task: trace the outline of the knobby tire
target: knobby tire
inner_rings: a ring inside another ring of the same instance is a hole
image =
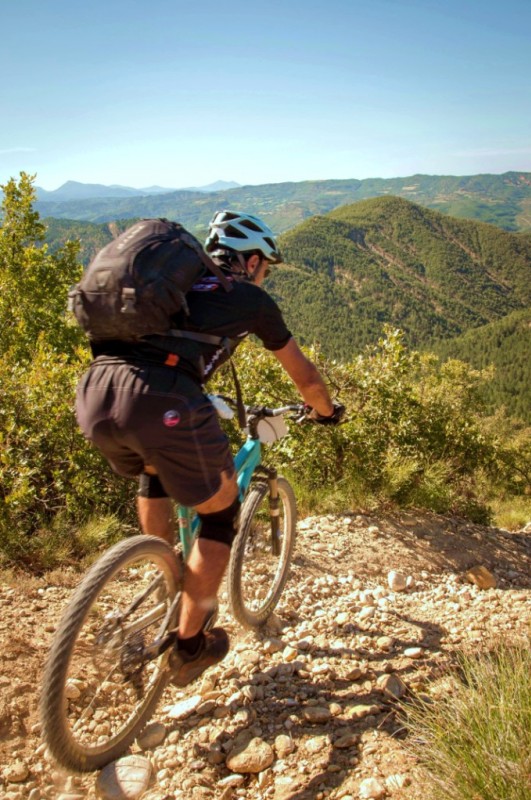
[[[155,537],[139,535],[121,542],[105,553],[89,570],[75,591],[58,626],[47,661],[43,679],[41,709],[43,738],[52,756],[64,767],[79,772],[96,770],[119,757],[137,737],[151,716],[167,683],[169,650],[139,670],[140,676],[131,681],[130,673],[124,674],[122,660],[124,651],[134,650],[132,644],[145,637],[145,631],[149,629],[149,635],[156,637],[165,613],[180,588],[181,568],[172,548],[162,540]],[[118,592],[119,602],[126,606],[130,599],[122,601],[123,592],[137,592],[131,597],[138,597],[153,581],[150,568],[154,576],[162,575],[156,589],[139,605],[136,626],[132,614],[124,626],[105,638],[105,626],[111,624],[103,613],[113,590]],[[111,730],[93,743],[88,740],[90,723],[96,702],[102,703],[97,727],[104,731]],[[123,712],[124,720],[117,719],[118,697],[130,700],[134,710]],[[82,686],[80,700],[72,700],[66,684]],[[76,671],[88,677],[75,683]],[[113,699],[106,704],[105,691],[113,693]],[[101,682],[101,697],[92,687]],[[77,731],[75,726],[82,722],[84,729]],[[109,682],[116,671],[115,683]],[[106,679],[111,688],[104,689]],[[74,679],[69,674],[70,668],[74,673]]]
[[[296,538],[296,499],[290,484],[282,477],[278,477],[278,486],[280,501],[280,522],[281,548],[279,556],[272,555],[269,509],[269,486],[267,481],[260,480],[252,484],[243,505],[238,532],[232,547],[227,577],[230,612],[243,627],[257,630],[265,624],[278,603],[288,577]]]

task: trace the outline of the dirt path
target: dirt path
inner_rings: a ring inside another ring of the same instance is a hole
[[[167,690],[152,721],[164,725],[162,742],[151,749],[133,749],[149,760],[154,770],[143,800],[169,800],[173,798],[262,798],[289,799],[358,798],[372,778],[373,797],[420,798],[423,790],[405,741],[399,707],[390,689],[404,693],[405,700],[419,694],[435,698],[445,692],[445,677],[454,651],[466,647],[484,647],[498,637],[528,636],[531,617],[530,537],[435,515],[412,513],[374,518],[352,514],[302,520],[293,572],[272,627],[262,636],[245,633],[222,613],[222,622],[228,629],[234,646],[226,661],[184,692],[172,687]],[[70,776],[49,763],[39,736],[38,701],[41,671],[53,631],[78,576],[63,572],[44,579],[19,577],[0,586],[0,796],[6,800],[63,800],[96,796],[97,775]],[[237,751],[246,753],[259,741],[273,754],[273,762],[254,774],[227,767],[227,757]],[[497,587],[484,591],[469,583],[463,575],[476,564],[486,567],[496,577]],[[392,569],[411,577],[406,591],[391,591],[387,580]],[[194,711],[175,717],[175,706],[196,696]]]

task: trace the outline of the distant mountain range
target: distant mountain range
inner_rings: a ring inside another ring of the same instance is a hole
[[[98,222],[145,217],[165,216],[180,221],[196,233],[203,233],[215,211],[225,207],[245,210],[262,216],[277,234],[286,231],[317,214],[324,214],[338,207],[372,197],[398,196],[453,216],[474,219],[495,224],[507,230],[531,230],[531,173],[508,172],[502,175],[489,174],[464,177],[416,175],[403,178],[384,179],[307,181],[296,183],[282,183],[230,188],[216,184],[197,190],[166,191],[153,186],[150,190],[137,190],[124,187],[103,187],[114,195],[63,199],[53,192],[41,196],[35,207],[42,216]],[[94,187],[69,182],[55,192],[95,192]],[[119,189],[125,193],[118,196]]]
[[[40,187],[36,187],[38,201],[46,202],[67,202],[100,198],[127,198],[166,194],[178,191],[209,192],[225,191],[239,186],[238,183],[220,180],[205,186],[180,189],[153,186],[139,189],[118,185],[87,184],[75,181],[68,181],[55,190],[48,191]]]

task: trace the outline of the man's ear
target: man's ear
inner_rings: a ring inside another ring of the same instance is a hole
[[[252,254],[247,260],[246,264],[248,273],[253,274],[259,266],[260,262],[260,257],[256,254]]]
[[[246,264],[247,273],[250,278],[254,277],[259,267],[261,259],[257,254],[253,254],[247,259]]]

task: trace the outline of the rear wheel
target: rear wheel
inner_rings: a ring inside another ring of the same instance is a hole
[[[264,625],[278,602],[288,577],[296,534],[296,502],[294,492],[286,479],[278,477],[279,505],[279,537],[277,553],[274,552],[268,482],[261,480],[251,486],[243,505],[239,529],[232,548],[228,571],[228,586],[229,602],[232,614],[244,627],[256,629]]]
[[[175,626],[177,613],[173,600],[180,589],[181,567],[172,548],[159,538],[148,536],[136,536],[113,547],[90,569],[72,597],[57,630],[45,669],[41,707],[44,740],[55,759],[64,767],[77,771],[96,770],[115,759],[130,745],[149,719],[166,684],[169,650],[150,660],[148,648],[164,631]]]

